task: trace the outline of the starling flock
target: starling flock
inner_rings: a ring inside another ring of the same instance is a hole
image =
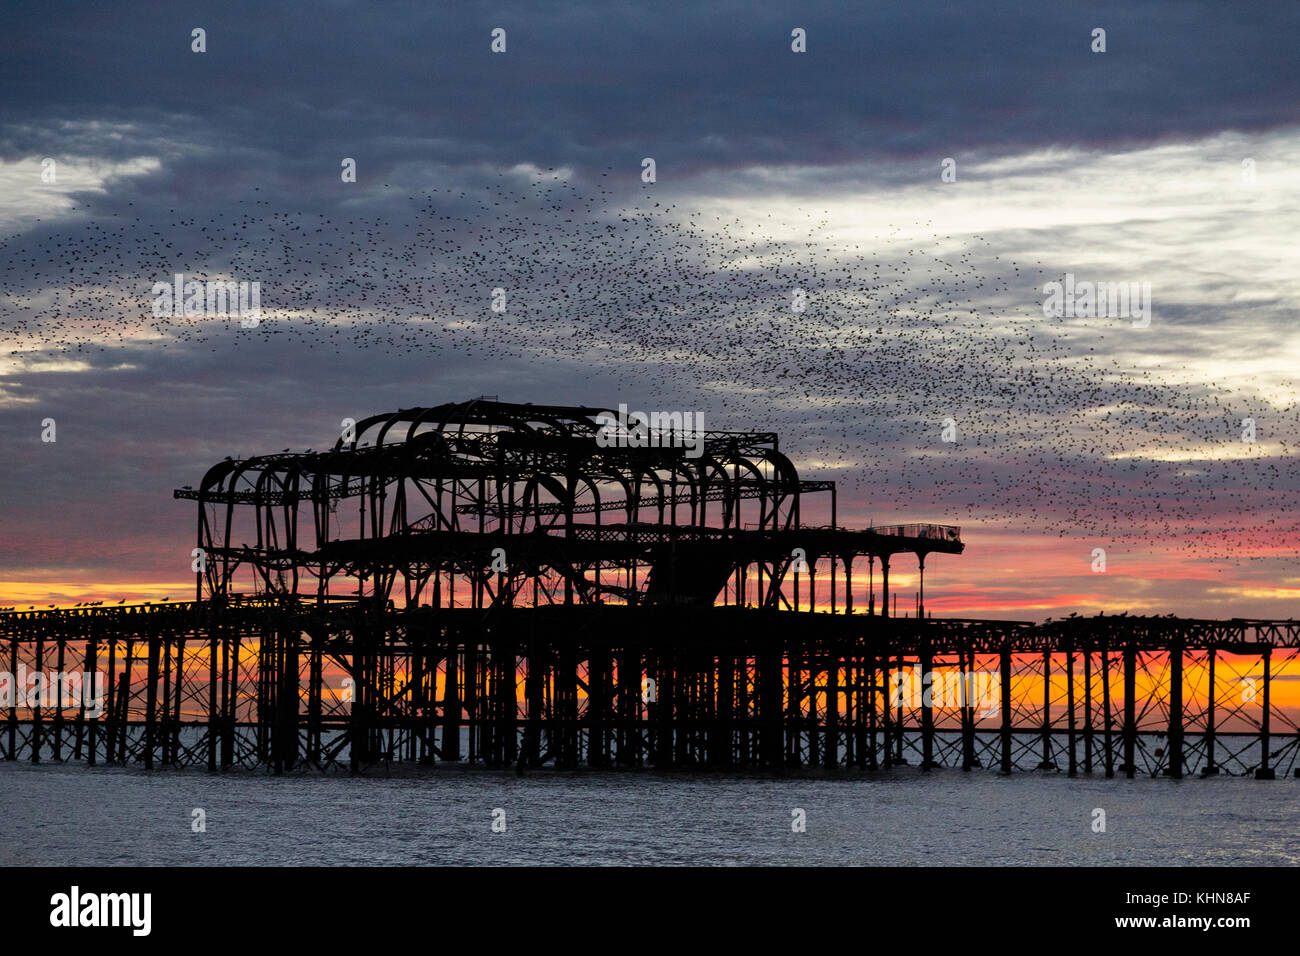
[[[482,189],[447,187],[396,197],[391,187],[379,196],[392,216],[276,211],[268,199],[247,198],[206,220],[175,211],[167,222],[126,213],[92,215],[0,240],[0,286],[7,300],[2,325],[15,353],[82,359],[126,344],[227,354],[269,338],[346,361],[364,350],[419,364],[436,355],[482,371],[483,388],[507,401],[611,405],[629,396],[652,408],[703,410],[708,427],[775,430],[804,477],[833,479],[878,522],[925,520],[1077,535],[1099,542],[1151,538],[1207,556],[1238,556],[1261,542],[1299,542],[1297,519],[1280,517],[1288,488],[1280,471],[1300,421],[1296,402],[1281,410],[1221,383],[1177,384],[1173,375],[1125,367],[1107,351],[1142,347],[1126,320],[1046,320],[1041,309],[1043,284],[1061,276],[996,254],[986,236],[942,236],[921,219],[868,241],[837,239],[831,210],[805,210],[805,235],[775,237],[762,214],[728,219],[642,184],[636,196],[615,189],[610,169],[589,181],[550,171],[527,177],[503,173]],[[238,318],[155,315],[150,288],[180,272],[188,279],[259,280],[262,316],[256,328],[240,328]],[[493,372],[520,365],[576,386],[572,391],[520,395]],[[1269,454],[1239,454],[1241,419],[1254,417]],[[598,395],[576,383],[596,372],[623,383],[624,395]],[[434,381],[407,405],[457,400]],[[1208,447],[1223,451],[1197,460],[1167,452]]]

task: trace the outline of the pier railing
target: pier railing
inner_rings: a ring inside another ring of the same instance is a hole
[[[935,539],[945,541],[960,541],[960,528],[955,526],[921,523],[906,524],[872,527],[869,530],[881,535],[928,539]]]

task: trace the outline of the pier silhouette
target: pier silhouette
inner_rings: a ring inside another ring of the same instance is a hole
[[[598,439],[609,410],[477,400],[384,413],[356,423],[328,450],[222,460],[174,497],[196,503],[195,592],[193,601],[0,612],[0,650],[11,673],[104,673],[102,700],[73,702],[15,686],[0,707],[0,758],[166,766],[364,771],[377,765],[463,763],[517,767],[868,771],[907,765],[1138,775],[1237,774],[1266,779],[1296,769],[1300,737],[1291,718],[1270,699],[1273,677],[1300,655],[1300,622],[1102,615],[1039,623],[933,617],[925,608],[924,572],[931,555],[959,556],[965,547],[958,527],[917,523],[852,529],[839,525],[834,482],[802,480],[770,431],[661,431],[653,437],[626,429],[617,443]],[[920,584],[900,616],[889,573],[902,561],[916,561]]]

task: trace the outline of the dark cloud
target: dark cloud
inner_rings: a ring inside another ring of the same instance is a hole
[[[0,155],[7,158],[85,148],[96,135],[83,129],[67,137],[66,122],[101,122],[95,155],[124,157],[168,145],[205,147],[237,167],[245,150],[265,158],[245,175],[307,179],[336,167],[338,156],[358,155],[368,175],[384,178],[405,162],[500,163],[526,157],[542,165],[625,168],[652,154],[671,175],[760,164],[844,164],[867,158],[928,158],[979,150],[1022,151],[1041,145],[1106,146],[1201,136],[1224,129],[1259,131],[1297,120],[1295,53],[1300,14],[1293,2],[1254,3],[1229,9],[1214,3],[1029,4],[1020,2],[982,3],[699,5],[458,4],[453,11],[427,3],[281,5],[238,2],[226,4],[82,5],[54,15],[30,4],[9,11],[0,47],[0,87],[7,91]],[[790,52],[790,30],[797,25],[808,30],[808,54]],[[508,53],[490,54],[489,30],[507,29]],[[206,28],[208,53],[190,53],[190,29]],[[1089,51],[1092,28],[1107,29],[1107,53]]]

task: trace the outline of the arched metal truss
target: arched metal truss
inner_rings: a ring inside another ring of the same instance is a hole
[[[609,409],[511,404],[481,400],[394,411],[364,419],[327,451],[225,460],[208,470],[197,489],[178,489],[176,496],[198,502],[198,545],[206,559],[195,597],[224,599],[247,594],[391,602],[398,606],[471,607],[596,603],[712,605],[715,601],[794,609],[800,600],[800,573],[811,578],[804,594],[815,601],[817,564],[828,565],[834,590],[842,568],[850,603],[855,559],[868,558],[874,611],[874,564],[880,560],[885,615],[889,614],[889,559],[903,551],[922,562],[930,552],[961,553],[959,529],[929,524],[855,530],[837,527],[834,482],[802,480],[772,432],[707,431],[690,436],[683,421],[641,430],[620,446],[602,444],[602,429],[619,414]],[[824,523],[812,526],[801,520],[812,497]]]

